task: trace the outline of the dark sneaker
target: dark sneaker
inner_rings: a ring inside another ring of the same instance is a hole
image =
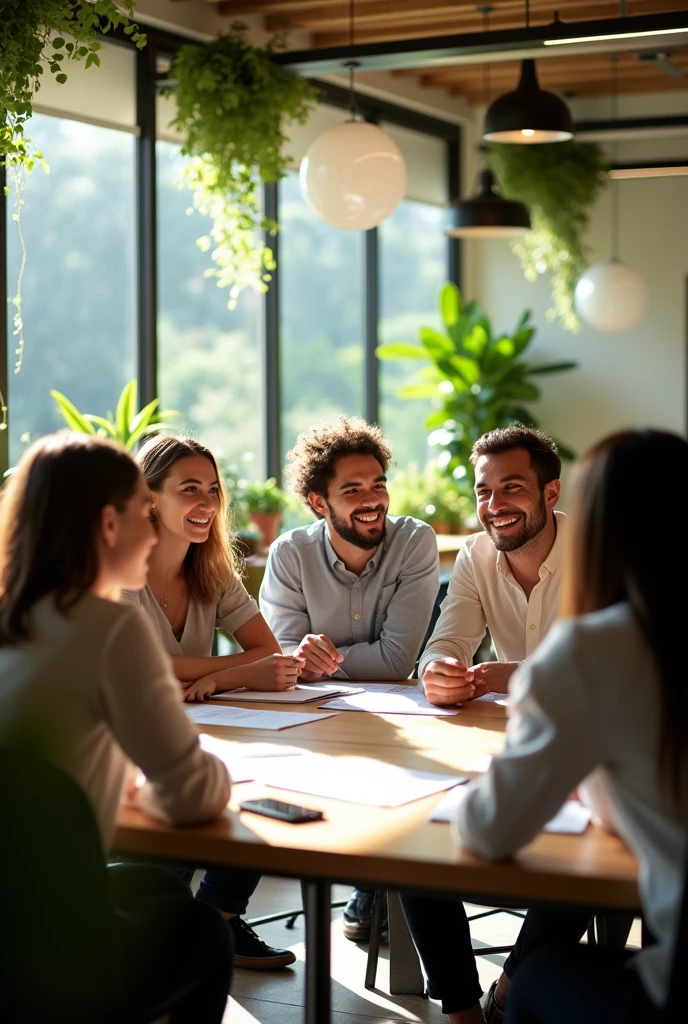
[[[495,993],[497,981],[494,981],[480,1000],[480,1004],[482,1009],[486,1024],[504,1024],[505,1020],[505,1010],[496,1002]]]
[[[279,969],[294,963],[297,957],[291,950],[272,947],[266,944],[243,918],[237,916],[228,920],[234,939],[234,965],[241,968],[263,970],[270,970]]]
[[[374,894],[354,889],[344,910],[343,919],[343,930],[345,937],[355,942],[364,942],[370,940]],[[383,919],[383,928],[381,938],[382,943],[388,942],[386,907]]]

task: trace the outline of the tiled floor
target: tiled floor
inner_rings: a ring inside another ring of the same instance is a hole
[[[381,947],[376,989],[369,991],[364,986],[367,947],[353,943],[342,937],[341,910],[333,910],[332,939],[332,989],[333,1005],[332,1024],[427,1024],[440,1024],[446,1020],[436,1002],[414,996],[390,996],[388,984],[388,946]],[[292,930],[286,929],[284,921],[262,925],[257,929],[263,938],[272,944],[293,949],[297,956],[297,963],[291,968],[275,972],[235,970],[232,993],[223,1024],[302,1024],[304,980],[304,923],[301,915]],[[250,903],[248,918],[254,918],[301,906],[300,886],[296,881],[264,878]],[[484,919],[473,926],[474,939],[486,945],[501,945],[513,942],[520,922],[512,916],[501,914]],[[495,955],[488,958],[478,957],[479,974],[484,988],[499,974],[505,956]],[[345,900],[351,891],[349,887],[335,886],[332,900]],[[637,922],[631,936],[631,942],[638,945],[639,935]]]

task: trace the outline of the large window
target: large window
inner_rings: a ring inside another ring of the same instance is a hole
[[[249,289],[242,293],[236,309],[228,311],[228,289],[218,289],[214,280],[203,275],[212,265],[210,255],[196,247],[196,240],[208,231],[210,223],[196,212],[188,213],[191,203],[191,192],[181,185],[182,159],[177,145],[161,140],[157,144],[158,195],[158,256],[159,278],[158,354],[159,360],[158,381],[162,407],[178,409],[183,415],[182,427],[214,451],[223,464],[246,476],[262,476],[264,454],[261,373],[259,342],[259,315],[263,297]]]
[[[12,217],[16,212],[15,196],[8,197],[8,287],[10,296],[15,295],[25,248],[25,267],[21,289],[25,345],[20,373],[14,373],[18,336],[12,336],[14,307],[9,305],[10,339],[8,350],[10,429],[10,465],[15,464],[27,442],[65,425],[57,413],[49,390],[61,390],[81,411],[103,415],[114,408],[121,388],[134,374],[135,328],[134,245],[134,136],[128,133],[36,113],[30,122],[30,135],[35,145],[46,154],[50,174],[37,167],[25,177],[19,225]]]
[[[282,423],[282,458],[299,433],[315,423],[332,420],[337,414],[362,415],[364,411],[364,281],[363,269],[364,239],[361,233],[346,231],[330,226],[308,208],[300,193],[298,176],[294,174],[280,182],[280,208],[279,269]]]
[[[380,274],[380,309],[379,342],[418,343],[418,330],[422,325],[440,329],[438,302],[440,288],[447,279],[447,239],[444,232],[449,225],[448,209],[408,200],[401,203],[392,215],[379,226]],[[421,362],[400,360],[379,362],[380,419],[386,435],[392,443],[395,462],[398,468],[405,468],[412,460],[423,466],[428,455],[427,442],[428,432],[423,423],[432,410],[429,400],[401,399],[398,394],[401,387],[416,382],[419,368],[427,364]]]

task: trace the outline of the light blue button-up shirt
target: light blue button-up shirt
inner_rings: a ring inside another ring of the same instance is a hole
[[[259,598],[261,610],[286,655],[292,653],[307,633],[325,634],[345,658],[334,678],[385,680],[407,678],[412,672],[428,627],[439,586],[439,558],[435,533],[429,525],[411,517],[387,516],[385,537],[360,576],[346,569],[331,545],[325,520],[287,532],[271,546]]]

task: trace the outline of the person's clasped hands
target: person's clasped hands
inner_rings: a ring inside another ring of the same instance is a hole
[[[323,634],[307,634],[294,652],[294,656],[304,660],[304,666],[301,677],[304,682],[311,682],[330,677],[339,669],[343,656],[328,637]]]

